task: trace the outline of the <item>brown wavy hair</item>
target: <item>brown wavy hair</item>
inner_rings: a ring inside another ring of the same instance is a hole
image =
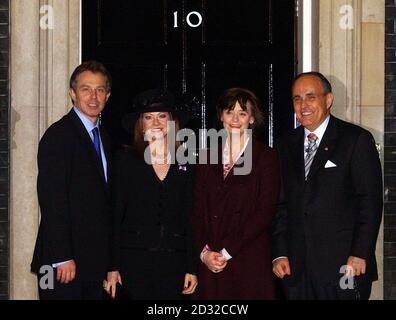
[[[225,109],[226,110],[234,110],[237,101],[241,107],[246,112],[248,108],[248,103],[250,103],[252,115],[254,118],[254,122],[250,127],[255,135],[258,128],[262,128],[264,124],[264,116],[261,110],[260,106],[260,102],[258,98],[255,93],[250,90],[242,88],[237,87],[225,90],[218,100],[216,108],[217,112],[218,127],[222,128],[221,117]]]

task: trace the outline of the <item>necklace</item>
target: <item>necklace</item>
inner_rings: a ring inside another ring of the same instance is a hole
[[[153,164],[153,168],[158,178],[162,181],[165,179],[169,171],[170,165],[169,163],[164,163],[166,164]]]

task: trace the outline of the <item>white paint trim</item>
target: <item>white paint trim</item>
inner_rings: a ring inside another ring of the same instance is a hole
[[[80,0],[79,3],[79,64],[83,63],[82,62],[82,0]]]
[[[302,72],[307,72],[312,71],[312,39],[313,41],[312,34],[312,0],[303,0],[302,11],[302,25],[303,23],[302,32],[302,45],[303,43],[302,51],[303,49],[302,58]]]

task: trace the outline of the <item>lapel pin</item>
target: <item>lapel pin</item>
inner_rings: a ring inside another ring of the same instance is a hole
[[[330,149],[327,147],[325,147],[324,150],[327,151]]]

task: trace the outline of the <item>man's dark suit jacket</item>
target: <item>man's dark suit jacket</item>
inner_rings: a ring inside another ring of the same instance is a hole
[[[372,135],[366,130],[331,116],[329,123],[316,154],[306,182],[304,178],[304,128],[301,126],[282,138],[277,145],[281,164],[282,187],[279,204],[273,224],[272,257],[287,256],[290,262],[292,275],[285,280],[291,285],[298,281],[303,271],[307,268],[323,283],[337,283],[341,277],[340,268],[345,265],[349,256],[355,256],[365,259],[367,263],[367,278],[372,281],[377,279],[377,269],[375,255],[376,242],[382,215],[383,200],[382,195],[382,178],[380,161]],[[337,167],[325,168],[327,161],[333,162]]]
[[[100,162],[91,139],[83,124],[75,112],[72,110],[57,122],[50,126],[41,139],[38,152],[38,178],[37,182],[38,196],[41,213],[41,220],[31,268],[33,272],[38,273],[41,266],[74,259],[76,263],[76,276],[81,280],[101,280],[106,274],[109,256],[109,228],[110,222],[109,211],[109,190],[104,176],[102,164]],[[110,159],[109,141],[106,134],[100,133],[109,169]]]

